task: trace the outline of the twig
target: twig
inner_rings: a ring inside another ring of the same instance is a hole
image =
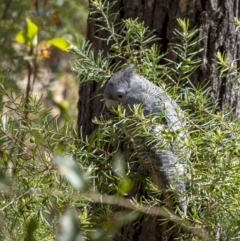
[[[101,203],[107,204],[116,205],[141,212],[149,215],[165,217],[167,219],[177,224],[186,230],[192,233],[206,241],[210,241],[214,239],[209,235],[207,231],[202,228],[193,227],[191,223],[187,220],[184,220],[165,208],[154,206],[146,206],[134,204],[135,203],[131,200],[117,196],[103,195],[96,193],[89,193],[84,196],[91,201]]]
[[[12,2],[12,0],[8,0],[6,3],[2,16],[2,19],[6,19],[6,16],[7,18],[9,8]]]
[[[0,211],[3,211],[10,206],[15,202],[20,199],[24,196],[30,193],[30,190],[29,190],[25,192],[16,198],[15,198],[9,203],[2,208],[1,207]]]

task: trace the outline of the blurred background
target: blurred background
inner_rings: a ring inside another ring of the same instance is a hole
[[[58,0],[54,1],[46,0],[0,0],[0,71],[7,75],[16,92],[26,92],[28,87],[28,82],[31,82],[29,93],[43,99],[41,101],[45,107],[50,108],[53,116],[58,115],[60,122],[66,121],[75,124],[77,117],[78,82],[71,69],[71,60],[74,56],[61,49],[47,43],[47,40],[57,38],[63,38],[77,45],[85,36],[88,11],[88,0]],[[37,40],[32,44],[22,43],[16,39],[18,33],[26,29],[27,24],[26,19],[28,19],[38,27],[37,36]]]

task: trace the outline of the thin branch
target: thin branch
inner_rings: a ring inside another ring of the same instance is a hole
[[[8,14],[8,11],[12,2],[12,0],[8,0],[6,3],[2,16],[2,19],[6,19]]]
[[[207,231],[202,228],[193,227],[191,222],[185,219],[185,220],[179,217],[174,213],[167,209],[162,207],[152,206],[145,206],[128,199],[122,197],[116,196],[104,195],[97,193],[88,193],[83,196],[93,202],[94,202],[113,205],[117,205],[125,208],[138,211],[148,215],[165,217],[168,220],[173,222],[177,224],[186,230],[192,233],[206,241],[212,241],[213,239]]]
[[[10,202],[6,205],[0,209],[0,211],[3,211],[17,201],[23,197],[31,192],[31,190],[29,190],[20,195],[16,198],[15,198]]]

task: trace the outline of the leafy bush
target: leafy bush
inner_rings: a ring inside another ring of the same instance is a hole
[[[21,94],[16,94],[11,87],[6,85],[6,75],[2,72],[0,91],[2,100],[1,109],[0,136],[1,147],[0,151],[1,165],[0,182],[1,186],[0,203],[1,238],[12,240],[51,240],[58,235],[60,240],[109,240],[122,225],[134,220],[144,213],[161,217],[170,220],[187,231],[185,237],[194,240],[211,240],[221,229],[223,239],[228,240],[239,236],[239,219],[236,211],[239,207],[239,167],[240,145],[239,119],[233,115],[229,109],[219,110],[216,102],[211,97],[207,85],[192,86],[190,79],[201,63],[198,54],[201,50],[199,44],[198,29],[190,29],[188,20],[179,20],[179,29],[175,31],[175,38],[169,50],[176,55],[177,62],[168,60],[166,54],[162,54],[153,33],[136,20],[129,19],[123,20],[120,25],[116,25],[114,20],[118,14],[108,15],[110,6],[108,1],[93,0],[91,13],[97,13],[100,17],[96,19],[104,31],[109,31],[109,36],[106,40],[111,46],[107,58],[101,53],[95,54],[91,48],[91,44],[83,41],[79,47],[72,45],[69,49],[77,58],[72,64],[73,70],[77,73],[81,84],[89,83],[94,80],[102,87],[111,75],[130,59],[136,66],[139,73],[163,88],[175,99],[185,112],[189,137],[185,144],[190,154],[189,161],[191,168],[189,179],[190,186],[188,196],[189,213],[185,219],[164,208],[163,203],[159,198],[161,191],[152,182],[145,172],[136,168],[138,161],[136,155],[131,148],[131,141],[127,138],[119,127],[119,123],[137,123],[136,135],[146,135],[149,142],[153,141],[144,128],[146,121],[155,121],[154,119],[146,120],[141,114],[141,108],[136,108],[131,116],[126,116],[120,106],[110,119],[103,115],[93,120],[98,126],[97,130],[88,137],[78,136],[74,128],[66,122],[60,129],[57,117],[52,118],[49,111],[41,106],[41,99],[30,96],[26,106],[26,98]],[[150,195],[130,200],[124,197],[129,193],[136,182],[141,182]],[[224,69],[224,65],[219,61],[220,69]],[[116,204],[124,209],[113,208]],[[123,62],[113,62],[117,58]],[[122,154],[122,142],[125,147]],[[168,133],[170,138],[175,133]]]

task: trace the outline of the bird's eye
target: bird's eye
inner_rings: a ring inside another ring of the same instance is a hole
[[[118,96],[118,98],[122,98],[123,97],[120,93]]]

